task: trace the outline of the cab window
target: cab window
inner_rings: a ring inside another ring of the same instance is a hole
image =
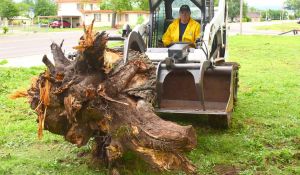
[[[191,11],[191,17],[196,20],[201,20],[201,10],[191,1],[175,0],[174,0],[172,4],[172,15],[173,19],[179,18],[179,10],[182,5],[188,5],[190,7]]]

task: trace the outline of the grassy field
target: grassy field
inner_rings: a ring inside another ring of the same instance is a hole
[[[9,62],[5,59],[1,59],[3,60],[0,60],[0,66],[3,65],[7,64]]]
[[[256,29],[259,30],[273,30],[285,32],[285,31],[289,31],[295,29],[296,29],[300,30],[300,24],[298,24],[296,22],[290,23],[276,24],[264,26],[257,26]]]
[[[287,175],[300,174],[300,62],[299,54],[300,42],[300,37],[264,36],[235,36],[230,38],[230,60],[241,63],[239,97],[233,117],[232,127],[227,131],[210,128],[205,120],[191,119],[178,121],[183,124],[193,124],[197,131],[198,137],[198,147],[187,155],[198,168],[199,174],[224,174],[230,171],[246,175],[254,174],[261,175],[267,175],[282,174]],[[16,89],[25,89],[29,87],[31,77],[39,74],[44,68],[40,67],[27,69],[16,69],[0,68],[0,159],[0,174],[106,174],[104,170],[90,163],[88,156],[81,156],[90,149],[90,145],[78,148],[64,141],[61,137],[45,131],[43,140],[37,140],[37,131],[36,116],[33,111],[29,109],[25,99],[11,100],[7,96]],[[146,165],[133,155],[127,154],[123,159],[126,165],[121,170],[122,174],[156,174],[148,169]]]

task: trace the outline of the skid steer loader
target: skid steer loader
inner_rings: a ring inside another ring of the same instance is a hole
[[[229,127],[231,115],[237,95],[238,73],[238,64],[233,62],[226,62],[225,59],[227,55],[227,5],[225,0],[219,0],[219,5],[215,9],[213,0],[149,0],[150,6],[150,18],[149,22],[136,26],[124,40],[124,62],[128,61],[128,51],[131,49],[144,52],[157,67],[156,77],[157,99],[155,109],[157,113],[163,113],[202,114],[207,115],[211,124],[218,127]],[[188,47],[191,43],[178,42],[168,48],[162,46],[161,38],[171,22],[179,16],[179,7],[184,4],[189,5],[191,10],[191,17],[201,24],[201,36],[194,44],[195,48]]]

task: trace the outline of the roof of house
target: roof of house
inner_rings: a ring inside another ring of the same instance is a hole
[[[113,10],[80,10],[81,12],[85,14],[90,13],[113,13]]]
[[[151,11],[137,10],[128,10],[126,11],[122,11],[122,13],[132,13],[145,14],[149,14],[150,12]]]
[[[82,13],[86,13],[84,14],[91,13],[113,13],[113,10],[82,10]],[[128,13],[135,14],[148,14],[151,12],[147,11],[138,10],[135,10],[131,11],[121,11],[122,14],[126,14],[124,13],[130,14]]]
[[[16,16],[11,19],[16,20],[29,20],[31,19],[23,16]]]
[[[247,16],[251,18],[260,18],[261,16],[260,12],[248,12]]]

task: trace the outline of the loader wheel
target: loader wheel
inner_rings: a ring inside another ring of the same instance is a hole
[[[208,117],[208,121],[211,127],[219,129],[228,129],[230,127],[231,121],[231,113],[226,114],[228,115],[209,115]]]

